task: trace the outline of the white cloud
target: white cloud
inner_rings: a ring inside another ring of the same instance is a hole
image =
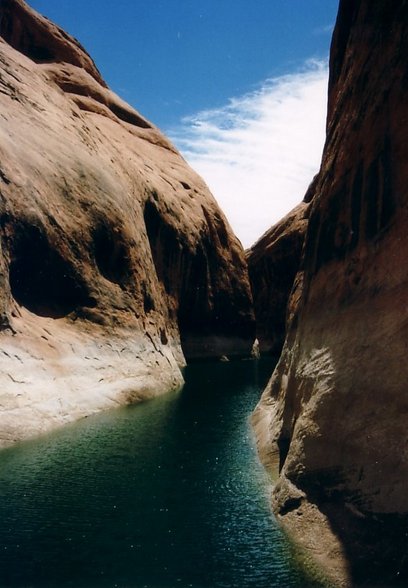
[[[168,133],[190,164],[206,181],[244,246],[248,247],[265,231],[301,201],[311,180],[319,168],[325,133],[328,70],[326,62],[309,61],[301,71],[265,81],[258,90],[243,96],[231,99],[227,105],[219,109],[203,111],[194,116],[183,119],[181,125]]]
[[[333,22],[332,24],[329,24],[318,27],[313,30],[313,34],[316,35],[332,35],[334,27],[334,26]]]

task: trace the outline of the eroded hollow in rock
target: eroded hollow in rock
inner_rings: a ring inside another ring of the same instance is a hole
[[[76,277],[70,264],[53,248],[40,228],[32,225],[21,224],[14,226],[11,238],[9,276],[11,292],[17,302],[35,314],[46,317],[59,318],[63,317],[82,306],[95,306],[95,301],[89,297],[84,284]]]
[[[146,201],[144,213],[144,218],[154,264],[159,281],[163,284],[166,293],[177,301],[177,317],[183,351],[188,360],[190,353],[188,341],[193,336],[204,336],[210,333],[212,328],[217,328],[214,324],[214,313],[210,303],[209,288],[209,272],[207,256],[203,247],[200,243],[194,251],[189,251],[182,243],[175,229],[167,223],[153,201]],[[211,245],[207,244],[209,250]]]
[[[181,267],[182,247],[176,231],[169,225],[165,222],[155,204],[151,201],[147,201],[144,210],[144,219],[153,259],[157,275],[160,281],[164,286],[167,293],[173,295],[177,294],[181,279],[180,272]]]
[[[225,355],[243,356],[249,353],[254,337],[254,325],[250,311],[247,293],[237,280],[229,275],[228,267],[230,251],[224,252],[224,244],[230,243],[223,217],[203,210],[204,218],[199,227],[199,235],[194,239],[182,235],[173,224],[173,220],[167,212],[162,211],[157,197],[153,194],[145,204],[144,219],[152,256],[158,279],[167,295],[170,319],[177,318],[181,344],[185,358],[188,362],[203,357],[210,358]],[[238,256],[237,267],[242,263]]]
[[[154,300],[151,294],[146,290],[144,290],[143,295],[143,302],[144,310],[145,314],[147,314],[154,310],[155,310],[155,305]]]
[[[120,231],[116,231],[105,224],[100,224],[94,231],[94,255],[96,264],[100,272],[107,280],[123,286],[130,274],[130,264],[128,252],[126,245]]]

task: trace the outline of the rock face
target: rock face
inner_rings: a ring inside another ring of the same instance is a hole
[[[286,317],[288,301],[299,266],[307,224],[308,204],[303,202],[269,230],[246,252],[256,320],[256,336],[259,342],[259,349],[262,354],[268,354],[278,357],[281,352],[285,338],[286,328]]]
[[[408,166],[407,162],[408,118],[406,95],[408,87],[408,1],[342,0],[332,43],[330,70],[327,140],[311,206],[303,256],[289,307],[288,332],[281,358],[254,417],[262,456],[277,468],[273,502],[276,513],[298,541],[331,570],[331,585],[407,585],[408,465],[407,391],[408,285],[405,261],[408,255]]]
[[[254,325],[244,252],[203,181],[189,167],[165,137],[155,127],[108,89],[92,60],[75,39],[33,11],[21,0],[0,0],[0,280],[0,446],[103,408],[144,398],[181,386],[183,358],[249,354],[254,336]]]

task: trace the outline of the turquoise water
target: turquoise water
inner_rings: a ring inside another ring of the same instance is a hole
[[[0,452],[0,587],[147,588],[300,588],[306,585],[293,563],[289,548],[269,509],[269,480],[258,460],[248,418],[272,369],[270,362],[238,362],[194,365],[187,367],[185,389],[133,407],[115,410],[89,418],[42,438]]]

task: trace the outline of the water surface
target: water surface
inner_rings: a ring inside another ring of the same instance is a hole
[[[270,362],[239,362],[193,365],[186,369],[186,385],[183,390],[133,407],[115,410],[86,419],[37,440],[23,443],[0,453],[0,587],[145,588],[302,588],[307,584],[295,566],[287,543],[269,509],[269,480],[257,458],[248,418],[272,369]]]

